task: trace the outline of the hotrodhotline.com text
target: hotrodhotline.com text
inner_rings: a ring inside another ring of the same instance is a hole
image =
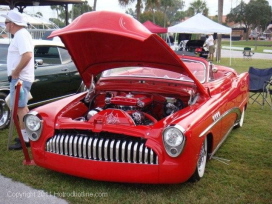
[[[62,198],[75,197],[82,197],[99,198],[103,198],[108,197],[108,193],[102,192],[95,192],[97,193],[89,192],[78,192],[74,191],[70,192],[54,192],[32,191],[18,192],[8,191],[7,193],[7,197],[20,198],[43,198],[50,197],[50,196]]]

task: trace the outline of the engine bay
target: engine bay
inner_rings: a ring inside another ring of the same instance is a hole
[[[184,108],[190,104],[191,99],[190,95],[186,96],[171,95],[159,94],[154,94],[134,92],[118,91],[106,91],[98,94],[86,95],[82,102],[88,107],[88,111],[83,117],[79,117],[74,120],[83,121],[90,121],[99,115],[101,116],[109,114],[110,110],[112,112],[115,110],[115,115],[119,115],[116,112],[118,110],[120,115],[124,115],[129,118],[133,120],[134,125],[152,125],[158,121]]]

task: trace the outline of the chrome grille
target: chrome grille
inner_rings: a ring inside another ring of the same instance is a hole
[[[90,136],[86,134],[75,134],[59,133],[54,136],[47,141],[46,146],[46,151],[62,155],[81,158],[85,159],[94,160],[114,162],[132,163],[145,164],[158,164],[158,157],[154,151],[150,148],[145,146],[146,140],[136,138],[127,136],[125,137],[108,137],[94,136]]]

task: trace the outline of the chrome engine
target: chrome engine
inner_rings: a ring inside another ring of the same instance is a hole
[[[122,93],[116,92],[106,92],[95,97],[91,103],[96,107],[90,109],[86,116],[86,120],[90,120],[93,117],[98,113],[102,111],[112,109],[116,109],[124,111],[131,117],[136,125],[151,125],[163,118],[172,114],[180,109],[184,108],[183,102],[179,99],[172,97],[165,97],[161,95],[155,94],[154,95],[148,94],[136,93],[126,92],[128,93],[120,92]]]

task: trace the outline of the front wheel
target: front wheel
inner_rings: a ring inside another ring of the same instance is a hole
[[[235,127],[238,128],[242,127],[244,122],[245,112],[245,107],[243,107],[241,114],[241,116],[239,121]]]
[[[10,110],[7,104],[6,103],[5,99],[7,95],[4,93],[0,93],[0,130],[1,130],[8,127],[10,122]]]
[[[197,163],[196,168],[194,173],[190,179],[190,181],[195,182],[200,180],[204,175],[207,159],[207,152],[208,146],[207,142],[207,138],[206,136],[205,140],[204,140],[199,153],[199,157]]]

